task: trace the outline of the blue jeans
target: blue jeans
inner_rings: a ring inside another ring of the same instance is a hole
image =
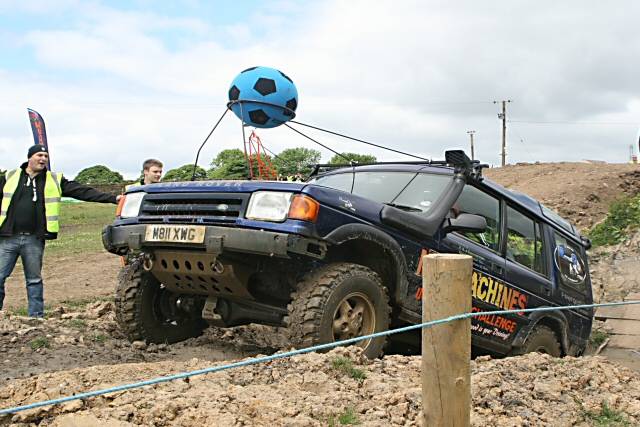
[[[44,317],[43,283],[41,273],[44,248],[44,240],[41,239],[34,235],[16,235],[9,237],[0,237],[0,309],[2,309],[5,295],[5,280],[11,275],[19,255],[21,259],[25,276],[28,301],[28,315],[31,317]]]

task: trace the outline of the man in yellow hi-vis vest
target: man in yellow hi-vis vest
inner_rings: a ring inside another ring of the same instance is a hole
[[[22,261],[26,283],[28,302],[28,315],[32,317],[44,317],[43,283],[41,273],[45,239],[56,239],[59,228],[60,198],[64,196],[86,201],[109,203],[116,203],[120,197],[98,191],[92,188],[64,178],[61,173],[55,173],[47,170],[48,152],[43,145],[34,145],[28,151],[28,161],[15,170],[9,170],[4,177],[0,177],[0,189],[2,196],[0,207],[0,309],[2,309],[5,293],[5,280],[12,272],[19,256]]]

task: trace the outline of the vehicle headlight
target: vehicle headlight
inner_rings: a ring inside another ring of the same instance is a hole
[[[126,218],[137,217],[139,213],[142,201],[146,193],[144,192],[136,192],[125,195],[125,200],[120,213],[120,218]]]
[[[289,211],[293,193],[288,192],[258,191],[253,193],[250,199],[246,213],[246,218],[251,219],[268,221],[281,222],[285,220]]]

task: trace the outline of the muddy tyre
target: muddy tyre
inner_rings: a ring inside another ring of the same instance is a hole
[[[554,331],[547,326],[537,325],[527,338],[523,346],[512,351],[510,355],[520,355],[532,352],[536,352],[548,354],[555,357],[559,357],[562,355],[561,346]]]
[[[115,302],[116,320],[121,330],[130,341],[143,340],[149,343],[173,343],[200,336],[206,326],[206,322],[200,318],[195,318],[187,313],[182,313],[175,309],[177,295],[169,291],[161,285],[156,278],[143,270],[140,260],[134,260],[131,264],[127,265],[121,270],[116,291]]]
[[[289,314],[286,318],[291,344],[298,348],[304,348],[319,344],[332,342],[387,330],[390,322],[390,310],[387,290],[383,285],[379,276],[369,268],[360,265],[348,263],[334,263],[323,267],[310,273],[299,282],[296,291],[292,295],[292,300],[288,308]],[[386,337],[357,342],[367,357],[374,358],[380,356],[386,341]]]

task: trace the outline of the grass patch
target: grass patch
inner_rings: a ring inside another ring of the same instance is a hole
[[[28,308],[26,307],[17,307],[19,308],[14,308],[10,311],[13,315],[20,316],[24,316],[24,317],[28,316]]]
[[[342,413],[336,416],[331,416],[328,421],[329,427],[334,427],[338,425],[355,425],[360,424],[360,422],[355,411],[352,407],[347,407]]]
[[[609,336],[609,335],[606,331],[602,330],[593,330],[589,338],[589,344],[594,348],[596,348],[602,344]]]
[[[50,346],[49,340],[45,337],[38,337],[31,341],[30,344],[31,349],[34,350],[41,348],[49,348]]]
[[[95,334],[91,337],[92,341],[99,343],[104,343],[108,338],[106,335],[102,334]]]
[[[46,251],[47,255],[76,254],[91,252],[99,252],[103,250],[101,235],[102,229],[107,225],[113,222],[115,215],[115,205],[107,203],[92,203],[88,202],[82,203],[62,202],[61,206],[60,219],[61,229],[57,240],[47,241],[47,247]]]
[[[344,357],[337,357],[331,361],[333,369],[343,373],[353,378],[358,380],[362,380],[366,378],[366,373],[362,370],[354,367],[352,360],[348,358]]]
[[[592,422],[594,426],[602,427],[625,426],[631,426],[630,422],[625,418],[622,412],[610,408],[607,403],[603,401],[600,411],[598,412],[585,411],[584,415],[586,419]]]
[[[9,310],[11,314],[18,316],[28,317],[28,307],[26,306],[21,306],[23,307],[18,307],[7,309]],[[45,304],[44,311],[44,318],[47,318],[50,314],[52,310],[52,308],[49,304]]]
[[[625,198],[613,203],[605,220],[596,226],[588,233],[594,247],[598,246],[618,244],[622,242],[628,234],[628,232],[638,229],[640,221],[640,196]]]
[[[77,329],[82,330],[86,329],[87,325],[87,324],[86,320],[82,319],[70,319],[67,323],[68,326]]]

